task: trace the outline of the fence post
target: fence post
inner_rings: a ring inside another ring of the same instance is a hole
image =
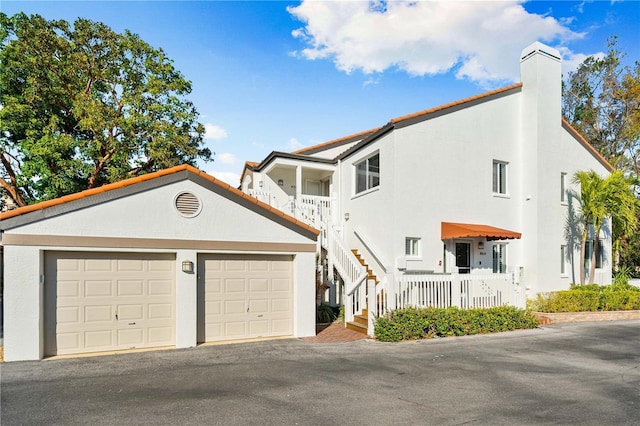
[[[460,275],[456,273],[451,275],[451,306],[456,306],[454,307],[462,308],[462,299],[461,301],[462,296],[461,287],[462,281]]]
[[[374,333],[374,319],[378,316],[377,307],[376,288],[376,284],[375,280],[371,279],[366,279],[367,291],[367,297],[368,323],[367,332],[369,336],[373,337]]]

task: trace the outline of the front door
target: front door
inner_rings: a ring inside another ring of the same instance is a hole
[[[463,274],[469,274],[471,265],[471,243],[457,242],[455,246],[456,250],[455,252],[456,256],[456,266],[458,269],[458,273]]]

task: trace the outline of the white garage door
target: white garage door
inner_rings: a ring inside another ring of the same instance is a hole
[[[205,342],[262,337],[287,336],[293,334],[292,281],[292,256],[208,255],[199,258],[199,278],[198,341]]]
[[[170,254],[81,253],[76,252],[48,252],[46,256],[45,290],[46,354],[50,355],[175,345],[175,256]]]

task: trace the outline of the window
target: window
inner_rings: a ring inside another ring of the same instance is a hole
[[[566,180],[566,176],[567,174],[563,172],[561,175],[560,185],[561,189],[561,198],[560,196],[561,203],[566,203],[567,201],[567,195]]]
[[[420,238],[415,238],[407,237],[405,240],[405,255],[409,257],[416,257],[420,256]]]
[[[504,243],[493,243],[493,273],[507,273],[506,253],[506,249],[507,245]]]
[[[356,180],[356,194],[370,189],[379,186],[379,153],[377,153],[364,160],[355,164]]]
[[[499,161],[494,160],[493,165],[493,193],[498,194],[507,194],[507,163]]]
[[[566,275],[567,273],[567,267],[566,269],[567,263],[566,261],[567,257],[567,246],[562,244],[561,248],[560,253],[561,251],[561,257],[560,261],[561,261],[560,265],[560,269],[561,275]]]
[[[590,267],[591,256],[593,252],[594,240],[586,240],[584,266],[587,271]],[[603,260],[603,254],[602,243],[598,241],[598,243],[595,255],[595,269],[602,268]]]

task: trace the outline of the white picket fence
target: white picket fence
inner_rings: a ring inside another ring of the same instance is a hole
[[[382,280],[378,285],[368,286],[369,291],[364,290],[370,283],[366,281],[355,290],[347,299],[351,309],[347,309],[348,312],[358,312],[367,303],[371,324],[369,334],[373,333],[372,326],[373,318],[384,315],[394,310],[411,307],[420,308],[434,307],[439,308],[458,307],[463,309],[480,308],[488,308],[508,305],[524,308],[526,302],[524,292],[518,284],[514,282],[514,276],[511,272],[506,274],[399,274]],[[347,317],[348,322],[353,319]],[[375,296],[370,295],[375,291]]]

